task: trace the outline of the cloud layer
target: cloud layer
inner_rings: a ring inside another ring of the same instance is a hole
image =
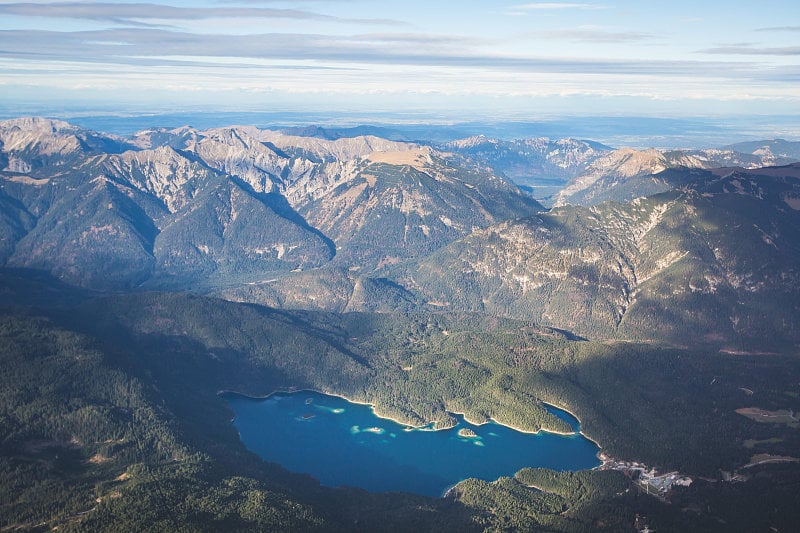
[[[132,98],[144,98],[148,93],[242,91],[248,93],[386,95],[387,105],[428,95],[481,95],[486,105],[517,105],[515,98],[594,98],[596,107],[615,97],[640,101],[800,102],[797,27],[780,24],[787,16],[750,21],[743,10],[739,26],[718,28],[701,22],[713,19],[714,9],[696,6],[691,24],[675,5],[657,8],[626,0],[607,2],[527,2],[465,3],[457,7],[419,0],[388,0],[378,3],[350,0],[211,0],[195,2],[5,2],[0,0],[0,84],[15,98],[52,91],[56,99],[59,88],[117,95],[128,89]],[[724,44],[733,33],[741,42]]]
[[[345,22],[363,24],[397,25],[402,23],[396,20],[382,19],[343,18],[299,9],[282,9],[258,7],[180,7],[169,5],[150,3],[109,3],[99,2],[63,3],[0,3],[0,14],[30,17],[41,17],[103,21],[126,25],[141,25],[146,21],[179,21],[240,18],[245,19],[288,19]]]

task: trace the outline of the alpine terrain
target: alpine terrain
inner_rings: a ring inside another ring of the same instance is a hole
[[[800,519],[800,179],[800,143],[777,139],[677,149],[615,147],[576,138],[499,139],[478,135],[445,142],[433,132],[411,141],[378,127],[259,128],[252,126],[148,128],[126,137],[96,132],[59,120],[27,117],[0,121],[0,525],[3,531],[674,531],[792,531]],[[463,479],[440,498],[322,485],[312,477],[263,460],[243,446],[232,423],[226,393],[256,396],[309,389],[372,405],[377,413],[411,427],[451,428],[461,414],[474,424],[494,421],[525,431],[574,432],[552,407],[569,411],[580,420],[580,431],[600,447],[602,467],[571,473],[530,467],[496,480]]]

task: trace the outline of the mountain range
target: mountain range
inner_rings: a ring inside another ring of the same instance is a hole
[[[536,321],[584,336],[677,342],[687,329],[729,346],[759,343],[764,323],[781,324],[770,338],[776,342],[799,343],[797,293],[800,166],[765,166],[792,161],[798,147],[785,141],[746,143],[723,148],[676,151],[616,149],[588,141],[535,139],[510,142],[474,137],[437,146],[365,136],[308,137],[244,126],[198,130],[190,128],[144,130],[126,139],[89,131],[58,121],[30,118],[0,122],[2,149],[2,259],[8,267],[43,270],[68,283],[92,289],[154,289],[187,290],[272,306],[340,311],[422,309],[481,312]],[[548,212],[508,178],[527,172],[571,177],[558,196],[557,208]]]
[[[127,140],[83,131],[64,123],[39,119],[23,119],[0,123],[3,158],[3,199],[13,208],[5,210],[3,259],[9,266],[42,269],[81,286],[116,288],[204,282],[318,267],[328,263],[371,271],[379,266],[422,255],[479,227],[540,210],[542,206],[493,173],[460,165],[453,157],[424,146],[363,136],[333,140],[293,136],[243,127],[198,131],[188,128],[143,131]]]
[[[95,132],[54,119],[22,118],[0,122],[0,494],[0,528],[86,530],[415,530],[635,531],[645,515],[658,530],[789,530],[797,521],[800,389],[800,143],[775,140],[677,150],[617,148],[586,140],[534,138],[507,141],[480,136],[448,141],[407,140],[395,132],[367,127],[266,130],[251,126],[152,128],[125,137]],[[693,476],[694,483],[653,499],[643,485],[612,468],[570,474],[526,469],[497,481],[463,480],[444,499],[325,486],[262,461],[245,449],[235,432],[221,390],[258,396],[299,387],[344,395],[411,425],[452,426],[455,412],[532,431],[569,429],[548,407],[567,408],[611,459]],[[541,186],[550,187],[546,207],[537,200]]]

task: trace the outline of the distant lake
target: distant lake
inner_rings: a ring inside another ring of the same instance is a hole
[[[576,470],[592,468],[600,464],[597,445],[580,434],[564,435],[541,432],[537,434],[524,433],[493,422],[474,426],[458,416],[458,426],[447,430],[413,429],[388,419],[377,417],[369,406],[351,403],[344,399],[314,392],[303,391],[289,394],[274,394],[265,399],[253,399],[232,394],[225,397],[236,415],[233,423],[246,447],[266,460],[280,464],[290,471],[310,474],[328,486],[353,486],[375,492],[401,491],[439,497],[450,487],[463,479],[474,478],[492,481],[502,476],[510,476],[523,467],[544,467],[556,470]],[[578,422],[566,412],[550,407],[552,412],[578,429]],[[459,429],[473,430],[475,437],[459,436]]]

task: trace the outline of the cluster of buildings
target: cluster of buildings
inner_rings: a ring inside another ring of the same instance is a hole
[[[677,472],[672,472],[659,475],[654,468],[649,468],[645,465],[637,462],[624,461],[620,461],[601,454],[600,457],[603,462],[601,469],[611,469],[620,471],[634,481],[636,486],[647,493],[665,500],[674,486],[690,486],[693,481],[691,477],[685,476]]]

